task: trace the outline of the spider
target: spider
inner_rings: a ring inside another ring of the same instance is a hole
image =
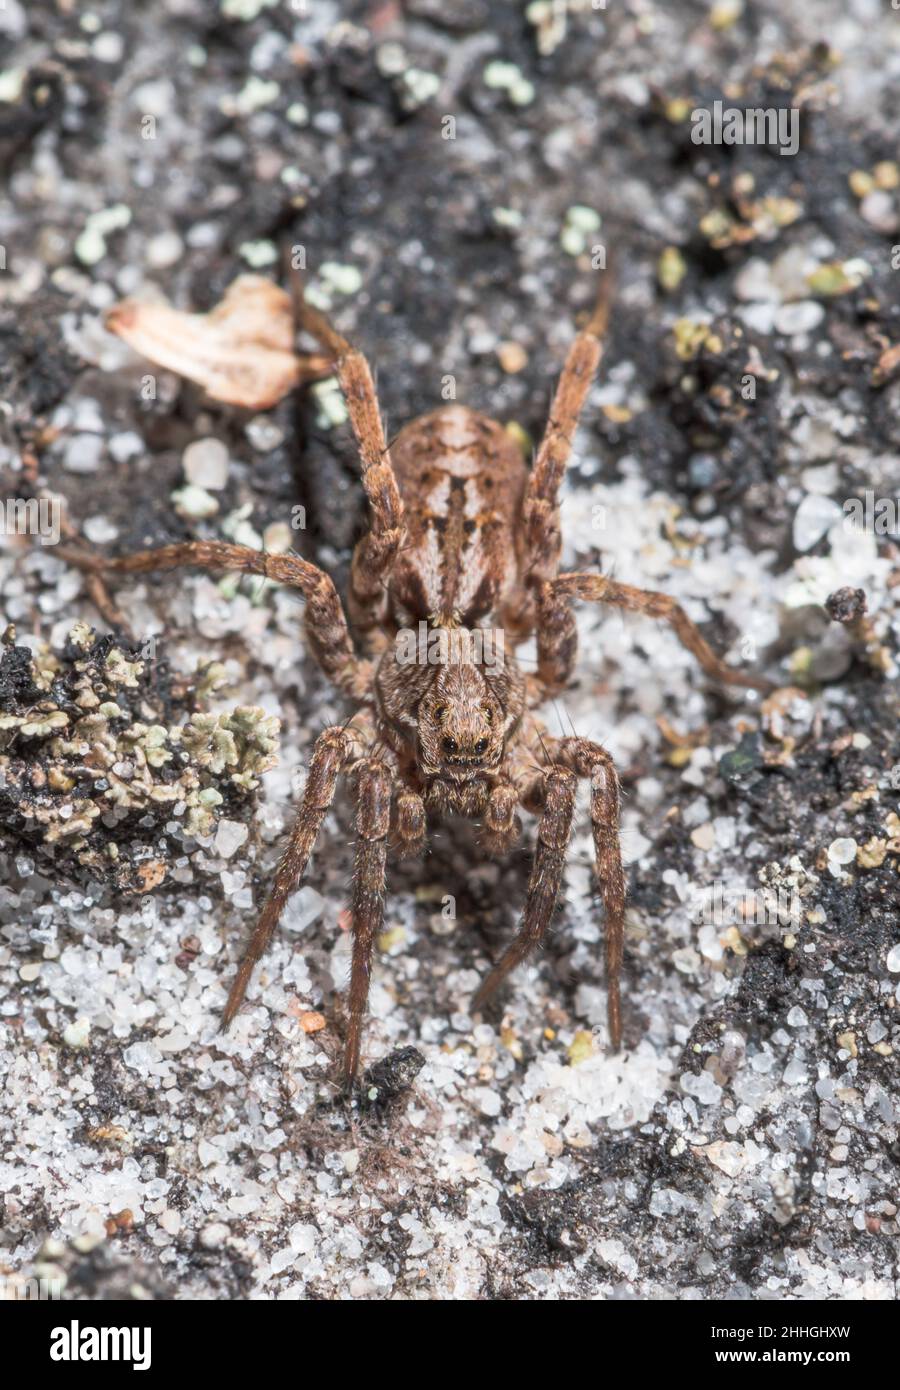
[[[330,575],[294,553],[270,554],[226,542],[194,540],[109,558],[68,548],[60,552],[97,580],[101,573],[138,573],[185,567],[255,574],[294,588],[305,598],[305,641],[323,672],[354,708],[348,722],[325,729],[316,740],[298,813],[224,1008],[221,1028],[231,1025],[290,896],[297,890],[341,778],[355,790],[355,861],[352,892],[352,954],[342,1078],[350,1088],[358,1071],[374,941],[383,926],[387,851],[408,857],[424,850],[429,819],[454,814],[477,821],[485,854],[504,855],[521,836],[520,808],[539,819],[532,865],[519,929],[474,995],[473,1011],[480,1010],[511,973],[544,940],[560,893],[579,779],[588,779],[596,870],[604,905],[609,1038],[615,1051],[622,1040],[620,989],[626,893],[619,838],[619,778],[607,749],[582,737],[553,737],[534,711],[545,699],[565,689],[574,671],[577,649],[574,603],[599,602],[665,620],[710,676],[727,685],[767,690],[770,683],[724,664],[674,599],[591,572],[561,573],[560,490],[581,412],[602,354],[610,301],[606,291],[569,349],[545,430],[530,471],[515,440],[499,423],[459,404],[447,404],[405,426],[388,447],[369,363],[300,292],[294,296],[297,326],[317,340],[339,380],[357,443],[370,527],[353,552],[346,612]],[[515,659],[514,648],[534,634],[537,669],[525,674]]]

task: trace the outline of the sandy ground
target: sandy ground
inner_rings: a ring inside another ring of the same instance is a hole
[[[106,633],[80,578],[46,547],[10,535],[0,559],[4,623],[15,623],[0,671],[0,1273],[64,1279],[67,1298],[894,1298],[897,1293],[900,740],[899,15],[873,0],[815,4],[610,3],[606,11],[570,0],[562,33],[549,9],[478,1],[293,6],[264,0],[172,0],[142,7],[8,2],[0,12],[0,457],[6,497],[27,497],[34,477],[69,500],[73,521],[98,546],[122,550],[184,536],[228,537],[271,545],[305,508],[295,545],[343,581],[363,516],[348,429],[332,390],[301,393],[263,416],[209,403],[195,388],[155,371],[102,328],[104,310],[126,294],[204,311],[249,270],[277,277],[278,247],[304,246],[313,292],[366,351],[391,429],[439,402],[451,378],[457,398],[539,437],[575,318],[593,293],[591,258],[604,246],[618,262],[617,308],[602,376],[576,440],[563,508],[568,561],[667,589],[730,660],[765,670],[786,691],[765,709],[712,687],[666,629],[615,614],[581,612],[582,658],[578,683],[547,714],[549,725],[603,740],[619,761],[626,791],[622,841],[629,861],[624,1050],[609,1056],[601,913],[582,803],[563,902],[543,953],[488,1016],[471,1018],[472,989],[513,928],[528,876],[528,844],[503,863],[483,863],[465,829],[437,825],[424,861],[391,869],[386,929],[374,971],[366,1060],[378,1103],[348,1109],[334,1100],[348,954],[349,806],[340,803],[231,1035],[215,1033],[224,992],[277,857],[317,730],[347,713],[304,653],[299,609],[291,594],[215,578],[177,575],[116,589],[132,632],[141,639],[132,684],[78,628]],[[181,801],[153,802],[151,785],[172,784],[140,730],[148,796],[111,812],[104,802],[83,843],[65,829],[97,790],[34,722],[40,695],[64,713],[91,649],[91,677],[132,723],[162,729],[161,749],[192,748]],[[694,143],[690,112],[715,104],[799,113],[798,148]],[[282,721],[277,766],[241,742],[240,763],[214,759],[236,708],[253,707]],[[23,810],[22,776],[67,762],[54,786],[29,784],[44,819]],[[214,715],[207,745],[178,731]]]

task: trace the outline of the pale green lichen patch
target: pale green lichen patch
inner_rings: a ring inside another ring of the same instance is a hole
[[[258,786],[258,772],[274,764],[279,722],[276,717],[266,716],[257,707],[240,707],[230,714],[193,714],[188,725],[177,731],[183,745],[197,765],[218,776],[225,775],[233,785],[252,791]]]
[[[220,811],[232,819],[248,818],[261,775],[276,762],[280,721],[256,707],[242,706],[219,714],[188,707],[188,701],[201,703],[225,683],[225,669],[217,662],[202,669],[192,684],[165,681],[144,657],[109,637],[99,639],[85,624],[72,627],[64,653],[16,647],[13,629],[7,629],[0,652],[0,810],[4,847],[19,847],[53,856],[54,863],[75,874],[85,870],[128,891],[145,892],[166,880],[171,863],[215,835]]]

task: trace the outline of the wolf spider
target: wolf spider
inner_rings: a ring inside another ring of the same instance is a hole
[[[374,942],[382,927],[388,847],[405,857],[424,849],[428,814],[454,813],[480,821],[482,848],[492,856],[508,851],[521,834],[520,807],[539,818],[533,863],[519,929],[474,996],[475,1011],[544,939],[561,887],[579,779],[589,779],[596,868],[604,902],[609,1035],[614,1050],[622,1044],[620,990],[626,889],[619,844],[619,783],[612,757],[603,747],[582,737],[553,737],[532,711],[547,697],[566,688],[574,670],[577,644],[574,602],[585,599],[664,619],[709,675],[727,685],[768,689],[768,683],[725,665],[674,599],[591,572],[560,573],[559,491],[586,396],[600,361],[608,314],[604,295],[568,352],[543,438],[530,471],[511,435],[496,422],[458,404],[446,405],[408,424],[388,448],[368,362],[299,293],[294,304],[299,327],[311,335],[331,360],[344,395],[359,454],[371,525],[353,553],[346,615],[330,575],[293,553],[269,554],[226,542],[196,540],[108,559],[68,548],[61,552],[97,580],[101,572],[136,573],[184,567],[255,574],[297,589],[305,598],[305,639],[325,675],[356,708],[349,722],[322,731],[315,744],[300,808],[225,1006],[221,1027],[231,1024],[290,897],[297,888],[342,776],[354,784],[356,840],[352,898],[352,961],[343,1075],[350,1086],[358,1069]],[[510,649],[536,635],[537,671],[524,675]],[[409,631],[427,632],[428,658],[409,654]],[[359,655],[350,628],[367,653]]]

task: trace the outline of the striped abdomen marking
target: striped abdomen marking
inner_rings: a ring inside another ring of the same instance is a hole
[[[458,616],[461,621],[470,624],[492,613],[515,580],[517,541],[515,524],[527,472],[518,447],[500,425],[460,406],[450,406],[422,418],[400,433],[391,450],[406,510],[407,540],[391,578],[391,594],[398,619]]]

